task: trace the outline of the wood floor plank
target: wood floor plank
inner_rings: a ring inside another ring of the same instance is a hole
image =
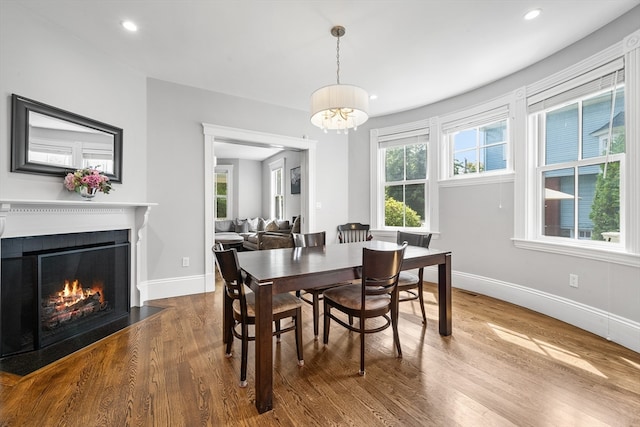
[[[423,327],[417,303],[402,303],[399,328],[404,358],[396,358],[391,329],[366,337],[366,376],[359,377],[359,336],[333,323],[328,346],[313,340],[311,306],[303,308],[304,367],[297,366],[294,335],[285,334],[281,343],[274,345],[274,410],[259,415],[255,409],[253,344],[249,353],[248,388],[239,388],[240,344],[234,341],[233,358],[226,358],[222,337],[222,300],[219,282],[216,292],[151,301],[147,304],[166,308],[163,311],[25,377],[0,372],[0,426],[372,426],[640,426],[640,354],[549,317],[489,297],[453,290],[453,336],[443,337],[438,334],[436,291],[432,283],[425,287],[428,323]]]

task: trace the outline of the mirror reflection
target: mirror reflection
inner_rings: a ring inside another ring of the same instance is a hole
[[[111,134],[29,110],[29,137],[28,162],[33,163],[58,166],[76,169],[90,167],[94,167],[108,174],[114,174],[114,136]]]
[[[109,177],[111,182],[122,183],[122,164],[123,130],[115,126],[108,124],[17,95],[12,93],[11,168],[11,172],[34,173],[62,177],[72,170],[90,167],[98,169]]]

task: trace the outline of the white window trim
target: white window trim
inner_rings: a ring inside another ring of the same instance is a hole
[[[233,165],[219,165],[214,168],[214,182],[216,173],[226,172],[228,177],[227,188],[227,219],[233,219],[235,218],[233,206],[233,183],[234,179],[233,170]],[[217,212],[215,205],[217,199],[214,196],[214,211]],[[214,192],[216,187],[214,183]]]
[[[487,102],[437,118],[438,132],[441,142],[441,151],[439,180],[441,184],[457,181],[462,181],[459,185],[465,185],[477,180],[482,183],[497,182],[502,182],[501,176],[513,174],[513,142],[514,138],[513,113],[515,106],[515,93],[511,93]],[[473,128],[479,125],[497,121],[507,119],[506,169],[476,173],[453,175],[453,150],[451,142],[451,134],[456,131]]]
[[[396,230],[400,227],[387,227],[383,224],[384,212],[384,201],[382,196],[383,192],[381,188],[383,184],[382,177],[384,176],[383,163],[380,157],[379,142],[392,139],[393,135],[400,134],[405,137],[415,135],[428,135],[427,152],[427,186],[426,190],[427,208],[427,215],[425,227],[420,229],[410,228],[415,231],[429,232],[439,234],[438,185],[437,181],[438,151],[438,142],[433,140],[435,135],[431,130],[435,128],[435,122],[433,118],[394,126],[370,130],[370,195],[371,199],[370,212],[372,230]]]
[[[640,135],[640,29],[607,49],[543,80],[517,90],[516,95],[514,130],[515,140],[525,142],[514,145],[514,168],[520,172],[516,174],[514,188],[514,245],[519,248],[581,257],[636,267],[640,267],[640,198],[637,193],[640,183],[640,149],[639,145]],[[621,213],[625,226],[624,230],[623,245],[589,244],[598,242],[570,241],[551,239],[540,239],[537,227],[539,220],[536,201],[539,183],[536,168],[537,153],[535,144],[530,144],[536,137],[537,127],[529,125],[527,110],[527,98],[576,78],[576,84],[593,70],[613,61],[624,56],[625,76],[625,87],[626,168],[621,188],[627,190],[624,209]]]

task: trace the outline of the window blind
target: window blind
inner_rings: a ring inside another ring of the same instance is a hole
[[[572,79],[559,84],[527,98],[528,112],[535,113],[563,104],[601,90],[611,89],[617,74],[617,79],[616,86],[624,82],[624,61],[622,57],[616,60],[581,75]]]
[[[379,148],[386,148],[416,144],[425,144],[429,142],[429,129],[420,129],[413,131],[405,132],[397,134],[383,136],[378,138],[378,142]]]
[[[509,105],[504,105],[478,114],[477,114],[443,123],[441,127],[443,133],[451,133],[463,130],[477,127],[502,120],[507,119],[509,115]]]

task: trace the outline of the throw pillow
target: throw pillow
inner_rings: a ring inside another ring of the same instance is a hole
[[[254,232],[258,231],[258,223],[260,218],[258,217],[250,219],[247,220],[248,226],[248,231],[250,232]]]
[[[238,233],[247,233],[249,229],[249,225],[247,221],[248,220],[240,220],[236,219],[234,223],[235,227],[235,232]]]
[[[263,218],[259,218],[258,222],[257,231],[265,231],[266,223],[266,222]]]
[[[269,221],[265,226],[264,232],[265,231],[278,231],[278,225],[276,221]]]
[[[287,220],[277,220],[276,222],[279,230],[289,230],[289,221]]]

